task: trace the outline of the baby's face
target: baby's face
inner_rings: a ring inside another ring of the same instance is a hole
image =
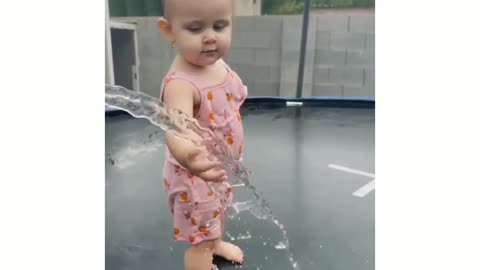
[[[214,63],[228,52],[231,43],[232,19],[233,13],[232,1],[228,0],[173,0],[171,8],[169,18],[175,40],[175,46],[183,57],[189,62],[198,66],[206,66]]]

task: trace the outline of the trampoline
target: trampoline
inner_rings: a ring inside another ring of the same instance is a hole
[[[375,218],[374,164],[375,118],[375,105],[373,100],[363,99],[358,100],[333,98],[288,100],[292,106],[287,106],[286,100],[281,98],[249,98],[242,109],[245,132],[244,163],[253,173],[251,183],[264,195],[277,219],[285,226],[293,255],[301,270],[374,270]],[[106,111],[106,157],[106,270],[118,270],[183,269],[183,257],[186,244],[174,242],[172,238],[172,221],[163,186],[162,170],[165,148],[164,132],[143,119],[137,119],[120,111]],[[258,219],[247,213],[243,213],[227,221],[225,238],[241,247],[245,255],[245,264],[240,266],[216,260],[219,269],[247,269],[284,270],[293,269],[286,255],[286,250],[275,248],[282,232],[270,222]]]

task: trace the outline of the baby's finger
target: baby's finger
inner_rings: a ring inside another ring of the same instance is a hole
[[[211,161],[207,159],[201,159],[196,161],[191,165],[191,169],[195,171],[202,172],[203,172],[220,167],[222,164],[218,161]]]
[[[217,170],[214,169],[207,171],[199,175],[203,180],[208,181],[217,182],[221,182],[227,180],[227,176],[225,171],[223,170]]]

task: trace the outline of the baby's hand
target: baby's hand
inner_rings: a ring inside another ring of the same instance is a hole
[[[201,178],[206,181],[219,182],[226,181],[228,178],[225,170],[220,168],[222,163],[218,161],[213,161],[208,159],[208,152],[205,150],[197,149],[188,154],[186,162],[186,167],[192,174],[197,176]]]

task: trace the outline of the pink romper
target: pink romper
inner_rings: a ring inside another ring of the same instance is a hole
[[[206,240],[212,240],[222,237],[222,223],[226,210],[232,199],[232,187],[227,187],[226,192],[227,203],[222,203],[219,195],[211,191],[206,182],[200,178],[194,176],[178,163],[167,147],[166,154],[166,160],[164,166],[164,187],[167,194],[169,205],[173,215],[173,236],[175,240],[187,241],[194,245]],[[188,81],[199,91],[201,102],[198,112],[195,116],[201,126],[206,128],[210,128],[218,138],[223,138],[237,160],[241,159],[244,138],[242,121],[239,110],[247,96],[248,90],[236,73],[227,66],[227,76],[222,83],[215,85],[204,85],[196,76],[181,72],[173,72],[167,75],[163,83],[161,93],[162,100],[164,87],[172,80],[177,79]]]

